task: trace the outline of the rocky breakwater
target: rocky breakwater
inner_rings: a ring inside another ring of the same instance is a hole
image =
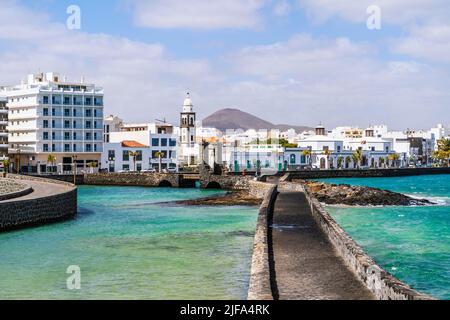
[[[425,199],[416,199],[399,193],[368,187],[358,186],[329,184],[320,182],[310,181],[294,181],[296,182],[300,182],[305,185],[311,195],[315,197],[320,202],[329,205],[367,206],[417,206],[432,205],[435,204]]]

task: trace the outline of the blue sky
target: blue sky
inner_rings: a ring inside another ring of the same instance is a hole
[[[381,0],[377,1],[315,0],[189,0],[98,0],[94,1],[54,0],[4,0],[0,5],[0,56],[2,60],[0,84],[17,84],[27,72],[56,71],[75,79],[83,76],[105,88],[107,112],[117,114],[128,121],[166,117],[175,121],[186,90],[191,90],[200,119],[223,107],[234,107],[253,113],[273,122],[312,125],[322,122],[329,126],[346,125],[364,125],[384,123],[394,128],[419,127],[427,128],[438,123],[449,124],[450,23],[450,3],[443,0]],[[65,28],[67,6],[74,4],[82,9],[82,29],[75,31]],[[382,30],[368,30],[366,7],[375,3],[381,10]]]

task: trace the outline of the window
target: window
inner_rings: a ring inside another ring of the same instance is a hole
[[[110,161],[114,161],[115,159],[115,150],[109,150],[108,153],[108,160]]]
[[[94,140],[98,140],[97,137],[97,133],[95,131],[94,136]]]
[[[371,147],[371,151],[375,151],[375,147]]]
[[[387,145],[386,149],[386,153],[389,153],[389,147]]]
[[[64,109],[64,116],[66,117],[70,117],[70,109]]]
[[[77,148],[76,144],[73,144],[73,152],[77,152]]]
[[[49,97],[48,96],[44,96],[43,99],[43,104],[49,104]]]
[[[99,97],[95,97],[94,100],[94,105],[97,106],[102,106],[103,104],[103,98]]]
[[[97,121],[94,121],[94,128],[97,129]]]
[[[122,166],[123,171],[129,171],[129,167],[130,169],[129,165],[125,164]]]
[[[52,144],[52,152],[55,152],[56,150],[56,145],[54,144]]]
[[[86,144],[86,152],[91,152],[92,150],[92,145],[90,144]]]
[[[85,112],[85,117],[91,117],[92,115],[92,110],[90,109],[86,109]]]
[[[64,128],[68,129],[69,127],[70,129],[70,121],[66,120],[64,122]]]
[[[90,105],[88,106],[92,105],[92,99],[88,97],[89,98],[85,98],[85,105]]]
[[[64,152],[70,152],[70,144],[65,144],[64,147]]]
[[[43,116],[49,116],[49,109],[48,108],[44,108],[43,111]]]
[[[337,146],[337,151],[338,153],[341,152],[341,146]]]
[[[152,146],[159,146],[159,139],[157,138],[152,138]]]
[[[43,127],[45,128],[49,128],[49,124],[48,120],[44,120],[43,123]]]
[[[87,129],[91,129],[91,121],[86,121],[86,125],[85,128]]]
[[[64,140],[70,140],[70,132],[65,132],[64,135]]]
[[[56,109],[54,108],[52,108],[52,116],[56,116]]]
[[[55,128],[56,127],[55,120],[52,120],[52,128]]]
[[[94,117],[97,117],[97,111],[98,110],[94,109]]]
[[[77,122],[75,121],[73,121],[73,128],[76,129],[77,127]]]
[[[123,150],[122,162],[123,161],[129,161],[129,151],[125,150]]]
[[[296,164],[296,156],[295,154],[291,154],[290,157],[290,164],[292,165]]]
[[[48,152],[49,150],[49,145],[48,144],[44,144],[43,146],[43,150],[44,152]]]
[[[176,139],[170,139],[169,142],[169,146],[171,147],[175,147],[176,145]]]
[[[48,132],[44,132],[43,135],[43,140],[48,140],[49,138],[49,133]]]
[[[70,105],[70,97],[64,97],[64,105]]]
[[[56,136],[55,132],[52,132],[52,140],[56,140]]]
[[[91,133],[90,132],[86,132],[85,137],[86,140],[91,140]]]
[[[94,152],[97,152],[97,144],[94,144]]]
[[[167,142],[168,142],[166,138],[162,138],[164,139],[161,139],[161,145],[162,147],[166,147],[167,146]]]
[[[73,109],[73,117],[76,117],[77,115],[77,110],[75,109]]]

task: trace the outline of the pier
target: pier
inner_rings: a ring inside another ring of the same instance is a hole
[[[283,191],[278,195],[275,205],[271,231],[272,233],[274,268],[274,278],[276,284],[277,298],[284,300],[370,300],[376,298],[356,276],[350,271],[313,218],[309,204],[304,193],[297,191]]]

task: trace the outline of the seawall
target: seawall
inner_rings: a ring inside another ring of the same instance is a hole
[[[291,183],[288,182],[279,187],[288,190],[297,190],[305,192],[306,197],[310,205],[312,214],[315,220],[346,264],[349,269],[354,272],[357,276],[375,296],[378,300],[432,300],[433,298],[429,296],[412,289],[379,266],[344,230],[332,217],[324,208],[308,191],[303,185]]]
[[[309,179],[332,178],[341,178],[364,177],[391,177],[410,176],[425,175],[446,174],[450,174],[450,166],[445,168],[404,168],[378,169],[342,170],[305,170],[301,171],[287,172],[288,176],[288,180],[297,179]]]
[[[19,181],[32,187],[33,191],[24,195],[11,199],[0,202],[0,231],[4,231],[55,222],[73,218],[77,212],[77,187],[65,182],[24,176],[8,175],[8,179]]]
[[[277,187],[274,185],[270,185],[265,195],[264,200],[259,210],[257,221],[256,231],[254,239],[251,273],[248,294],[248,300],[273,300],[273,294],[271,270],[271,255],[269,226],[277,194]]]

